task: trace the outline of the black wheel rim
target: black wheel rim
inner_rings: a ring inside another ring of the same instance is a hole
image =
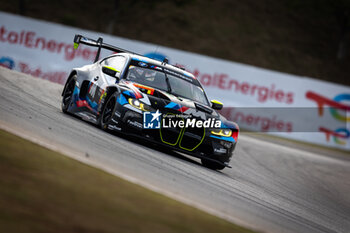
[[[111,98],[107,103],[103,113],[102,120],[102,122],[103,124],[107,123],[111,120],[115,104],[115,99],[113,98]]]
[[[73,79],[72,78],[66,88],[65,92],[63,96],[63,104],[66,106],[68,106],[72,99],[73,93],[75,86],[75,80]]]

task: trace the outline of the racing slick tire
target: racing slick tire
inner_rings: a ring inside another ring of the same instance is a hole
[[[68,108],[72,101],[73,94],[76,82],[77,77],[78,76],[74,75],[69,79],[69,81],[65,87],[65,88],[62,95],[62,99],[61,108],[64,113],[68,113]]]
[[[225,168],[225,165],[223,165],[213,161],[205,159],[201,159],[201,161],[202,165],[210,169],[217,170],[221,170]]]
[[[117,104],[116,105],[117,97],[117,92],[114,92],[113,94],[109,96],[107,100],[103,106],[100,117],[99,118],[98,124],[100,125],[101,129],[105,130],[106,132],[108,129],[108,125],[112,118],[116,108]]]

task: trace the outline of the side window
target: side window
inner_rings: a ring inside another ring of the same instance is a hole
[[[101,65],[104,66],[109,66],[114,68],[118,70],[118,71],[122,71],[123,68],[125,64],[126,60],[126,58],[122,56],[115,56],[111,57],[106,59],[107,60],[102,61]]]

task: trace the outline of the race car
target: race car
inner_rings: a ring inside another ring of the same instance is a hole
[[[222,109],[223,104],[215,100],[209,101],[206,94],[201,85],[194,75],[181,68],[168,64],[167,58],[162,61],[153,59],[104,43],[102,38],[96,40],[79,35],[74,36],[74,47],[77,48],[81,44],[97,47],[96,57],[94,63],[72,70],[65,84],[62,94],[62,111],[79,117],[95,124],[107,131],[115,131],[139,137],[165,147],[200,158],[203,165],[211,169],[220,170],[230,166],[229,164],[238,139],[239,128],[237,124],[229,121],[219,114],[218,110]],[[99,59],[101,49],[106,49],[114,52],[112,55]]]

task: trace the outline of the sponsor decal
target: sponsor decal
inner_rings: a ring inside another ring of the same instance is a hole
[[[143,67],[147,67],[148,65],[144,62],[139,62],[139,64],[138,62],[139,66]]]
[[[80,58],[91,61],[95,58],[97,51],[86,47],[84,48],[79,48],[75,51],[73,44],[69,43],[62,42],[39,35],[34,31],[30,31],[24,30],[20,31],[10,30],[4,26],[0,26],[0,42],[12,44],[16,44],[27,48],[34,49],[38,49],[52,53],[63,54],[65,60],[70,61],[76,58]]]
[[[222,154],[227,153],[227,149],[223,148],[217,149],[219,148],[215,148],[214,151],[216,153],[221,153]]]
[[[324,110],[325,106],[330,106],[329,111],[333,118],[340,122],[344,122],[346,123],[350,122],[350,116],[347,115],[350,113],[350,106],[344,103],[345,102],[349,103],[350,99],[350,94],[344,93],[336,95],[332,100],[326,97],[312,91],[308,91],[306,94],[306,98],[316,102],[318,109],[318,114],[321,118],[324,114]],[[335,130],[320,126],[319,131],[325,133],[326,138],[327,142],[332,138],[335,143],[339,145],[346,145],[348,140],[350,137],[350,133],[349,129],[342,127],[335,129]]]
[[[0,66],[2,66],[9,69],[13,69],[15,65],[15,63],[13,59],[9,57],[1,57],[0,60]]]
[[[131,90],[133,91],[133,95],[134,95],[136,99],[143,98],[143,95],[140,93],[139,89],[138,89],[131,83],[130,82],[126,82],[126,83]]]
[[[111,120],[114,124],[118,124],[119,122],[113,118]]]
[[[127,123],[132,126],[139,128],[142,128],[142,124],[136,121],[134,121],[128,120]]]
[[[334,130],[330,130],[324,127],[321,127],[319,128],[320,132],[324,132],[326,136],[326,140],[329,141],[331,136],[333,140],[336,144],[341,145],[346,145],[346,138],[347,140],[350,136],[350,132],[348,129],[344,128],[339,128],[333,131]]]
[[[91,111],[96,113],[97,112],[94,108],[98,107],[97,106],[97,104],[96,103],[92,103],[89,99],[85,100],[80,100],[76,101],[76,106],[80,108],[82,107],[86,107],[87,108]]]
[[[160,129],[161,125],[161,114],[158,109],[156,112],[144,112],[143,115],[143,128],[146,129]]]
[[[168,73],[175,76],[185,80],[189,82],[193,82],[193,78],[190,78],[184,75],[173,71],[165,68],[163,70],[167,73]]]
[[[121,114],[119,111],[115,111],[114,115],[119,118],[120,118]]]
[[[177,128],[175,127],[184,128],[220,128],[221,126],[221,121],[214,118],[209,118],[205,120],[200,119],[196,118],[192,118],[187,115],[164,115],[162,121],[162,128]]]
[[[133,83],[134,86],[140,88],[141,93],[142,91],[148,93],[146,94],[153,95],[154,93],[154,89],[150,87],[135,83]]]
[[[177,110],[181,112],[184,112],[188,110],[189,108],[185,106],[182,106],[174,102],[171,102],[164,107],[167,108]]]
[[[268,86],[251,83],[244,81],[240,81],[235,79],[224,73],[216,73],[212,74],[204,73],[200,72],[199,69],[194,69],[192,73],[200,82],[203,86],[208,87],[212,87],[217,88],[221,90],[232,91],[236,93],[236,94],[240,94],[255,97],[259,103],[263,103],[271,101],[279,102],[280,103],[293,104],[294,100],[295,92],[286,91],[276,87],[274,84]]]
[[[168,114],[162,115],[158,110],[155,112],[143,112],[143,118],[144,122],[143,127],[145,129],[149,129],[170,128],[178,128],[176,127],[183,128],[221,128],[222,124],[221,121],[215,118],[209,118],[205,120],[198,118],[194,118],[190,115],[178,114]]]
[[[77,107],[88,107],[89,106],[86,100],[78,100],[76,103]]]
[[[154,65],[151,65],[150,68],[160,70],[162,70],[162,68]]]
[[[114,125],[108,125],[108,129],[113,130],[121,131],[121,128],[118,127]]]
[[[324,106],[331,106],[330,111],[333,116],[334,117],[339,120],[342,121],[346,122],[350,122],[350,118],[340,114],[339,113],[338,111],[341,110],[346,113],[346,111],[350,111],[350,106],[341,103],[341,101],[350,101],[350,94],[340,94],[334,97],[333,100],[323,96],[309,90],[306,94],[306,98],[307,98],[316,102],[319,110],[319,116],[322,116],[324,111],[323,112]]]
[[[93,100],[95,99],[95,95],[97,91],[98,90],[100,89],[97,84],[97,83],[92,82],[91,81],[90,86],[88,90],[88,94],[89,98]]]

